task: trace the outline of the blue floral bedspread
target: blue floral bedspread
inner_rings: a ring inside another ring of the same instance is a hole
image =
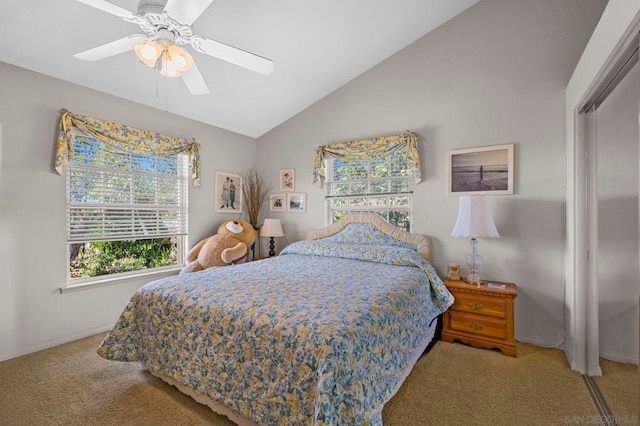
[[[319,240],[294,243],[275,258],[176,276],[152,282],[137,291],[98,350],[99,355],[111,360],[142,362],[149,369],[170,377],[261,424],[322,425],[382,425],[382,406],[398,388],[402,370],[408,367],[412,353],[424,340],[430,321],[449,307],[453,299],[429,263],[413,250],[402,247],[346,244]]]

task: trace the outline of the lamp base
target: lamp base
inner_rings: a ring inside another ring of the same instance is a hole
[[[270,242],[269,246],[270,250],[269,253],[269,257],[273,257],[275,254],[275,248],[274,237],[270,237]]]
[[[470,243],[470,251],[466,258],[466,262],[469,269],[469,273],[465,281],[476,286],[480,286],[480,279],[477,271],[481,263],[481,258],[477,251],[477,245],[478,241],[474,238],[471,238]]]
[[[477,273],[473,274],[471,273],[463,280],[469,284],[475,285],[476,286],[480,286],[480,278],[478,274]]]

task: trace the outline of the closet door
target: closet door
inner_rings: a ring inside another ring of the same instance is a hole
[[[617,362],[637,363],[639,351],[639,319],[638,302],[640,295],[640,268],[638,239],[639,221],[639,143],[640,65],[636,64],[595,111],[596,152],[597,236],[597,250],[596,255],[598,296],[599,348],[600,356]]]

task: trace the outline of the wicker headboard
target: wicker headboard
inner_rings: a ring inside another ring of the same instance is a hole
[[[388,223],[379,215],[372,213],[349,213],[339,220],[339,221],[319,230],[311,231],[307,233],[306,240],[315,240],[332,236],[345,229],[350,223],[365,223],[370,224],[392,238],[401,242],[414,246],[419,253],[427,260],[430,260],[430,241],[428,237],[424,235],[411,233],[405,231]]]

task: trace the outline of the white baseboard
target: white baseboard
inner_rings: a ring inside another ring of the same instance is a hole
[[[111,324],[97,327],[50,341],[43,344],[40,344],[9,353],[0,353],[0,362],[15,358],[32,353],[47,349],[67,343],[82,339],[100,333],[109,331],[114,326]]]
[[[616,362],[629,364],[633,364],[638,365],[639,363],[639,358],[636,356],[607,352],[601,352],[600,357]]]
[[[521,342],[528,343],[538,346],[548,348],[554,348],[564,350],[564,338],[560,341],[550,341],[531,336],[521,335],[517,335],[516,340]]]

